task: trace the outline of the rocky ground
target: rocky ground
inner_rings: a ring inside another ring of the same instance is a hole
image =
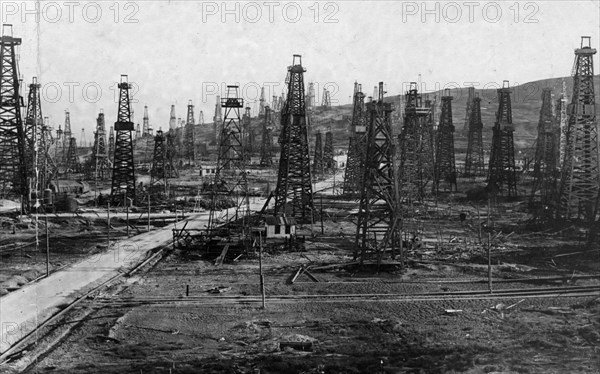
[[[447,220],[440,224],[445,235],[441,241],[434,241],[435,232],[424,235],[424,247],[410,253],[407,270],[401,271],[396,263],[378,268],[352,266],[310,271],[318,282],[303,274],[291,285],[289,281],[301,265],[338,264],[352,262],[351,221],[329,218],[313,239],[308,227],[300,229],[307,239],[300,251],[283,251],[281,245],[273,244],[264,249],[263,261],[266,289],[266,309],[261,309],[257,254],[252,252],[235,261],[218,266],[199,254],[176,250],[145,274],[129,278],[86,303],[69,316],[72,332],[29,368],[29,372],[106,373],[504,373],[600,373],[600,297],[505,298],[414,300],[386,300],[385,295],[412,294],[487,289],[487,260],[477,232],[460,220]],[[506,215],[516,220],[496,220],[493,236],[493,288],[499,289],[599,284],[600,263],[597,251],[584,250],[577,241],[578,233],[534,232],[523,228],[524,214],[516,209]],[[326,295],[383,294],[378,300],[329,300]],[[320,295],[314,300],[282,299],[302,295]],[[597,275],[593,278],[578,278],[583,275]],[[7,373],[17,366],[8,366]]]

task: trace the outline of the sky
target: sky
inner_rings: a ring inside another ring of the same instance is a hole
[[[600,0],[560,1],[244,1],[13,1],[3,0],[0,4],[2,24],[13,24],[13,36],[23,38],[19,53],[19,71],[27,85],[35,75],[42,86],[42,111],[55,129],[64,122],[64,110],[70,110],[73,133],[79,138],[81,129],[85,129],[87,141],[91,141],[99,110],[103,108],[109,125],[116,121],[118,94],[116,84],[125,73],[134,86],[132,92],[136,123],[141,123],[144,105],[149,107],[150,123],[154,129],[168,129],[170,105],[176,105],[177,116],[185,119],[188,100],[194,102],[197,121],[202,109],[205,122],[211,122],[217,93],[225,95],[226,85],[239,84],[241,94],[256,115],[261,87],[265,87],[267,99],[281,94],[292,55],[299,54],[306,69],[305,82],[314,82],[319,102],[324,86],[331,92],[332,105],[349,104],[355,80],[361,83],[367,96],[372,95],[374,85],[383,80],[388,96],[403,93],[409,81],[419,81],[424,92],[448,87],[494,88],[509,79],[511,85],[571,75],[575,48],[579,48],[581,35],[591,36],[592,47],[600,47]],[[598,53],[593,60],[598,67]]]

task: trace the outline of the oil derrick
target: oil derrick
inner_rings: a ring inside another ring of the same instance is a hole
[[[396,248],[400,248],[401,263],[403,260],[403,254],[401,249],[400,220],[399,191],[397,171],[395,138],[391,121],[392,105],[384,102],[383,82],[379,82],[378,100],[367,104],[367,114],[366,155],[357,226],[355,259],[359,257],[361,262],[367,259],[369,255],[375,253],[379,262],[385,250],[390,249],[393,258],[396,254]]]
[[[512,123],[512,115],[510,95],[511,91],[508,87],[508,81],[503,81],[503,88],[498,89],[499,108],[496,114],[496,121],[493,130],[492,146],[489,164],[488,187],[494,192],[500,192],[505,190],[508,196],[517,196],[516,179],[516,169],[514,155],[514,144],[513,137],[514,127]]]
[[[218,143],[219,141],[219,135],[221,130],[219,126],[221,126],[223,120],[222,117],[222,111],[221,100],[220,96],[217,96],[216,99],[215,109],[213,119],[214,140]]]
[[[199,115],[198,124],[202,126],[203,125],[205,124],[203,111],[201,110],[199,113]]]
[[[190,166],[193,166],[195,162],[195,142],[194,129],[195,125],[194,112],[194,107],[191,100],[189,100],[187,108],[187,118],[186,123],[184,129],[185,135],[184,140],[185,156],[187,159]]]
[[[329,172],[335,170],[335,163],[333,145],[333,135],[330,129],[325,134],[325,142],[323,152],[323,167],[325,171]]]
[[[69,141],[69,145],[66,158],[66,163],[65,165],[67,173],[76,173],[80,172],[80,165],[78,155],[76,137],[71,137]]]
[[[313,200],[308,140],[303,73],[306,71],[302,66],[300,55],[294,55],[292,66],[288,66],[288,75],[286,81],[288,85],[287,98],[281,111],[281,134],[280,138],[281,150],[277,185],[275,193],[275,214],[288,214],[292,216],[312,221],[313,217]]]
[[[114,152],[115,148],[114,147],[115,143],[114,128],[110,126],[109,134],[108,143],[108,157],[111,164],[114,160]]]
[[[177,127],[177,120],[175,112],[175,105],[171,105],[170,113],[169,126],[169,130],[174,132]]]
[[[175,144],[175,136],[173,135],[173,131],[169,131],[166,136],[166,160],[165,173],[165,177],[169,179],[174,178],[178,178],[179,176],[178,170],[175,166],[175,159],[177,155]]]
[[[41,85],[37,83],[37,78],[33,77],[32,84],[29,85],[29,89],[24,131],[25,139],[25,156],[28,173],[28,204],[31,208],[35,203],[33,194],[37,192],[39,197],[40,193],[46,186],[42,183],[45,179],[41,174],[45,174],[45,157],[46,153],[42,147],[42,129],[44,125],[41,107],[40,92]]]
[[[468,177],[485,176],[485,169],[483,147],[483,138],[482,134],[483,126],[481,119],[481,99],[478,97],[474,97],[471,106],[471,114],[469,115],[468,140],[464,176]]]
[[[270,107],[266,105],[265,110],[265,116],[262,129],[261,155],[260,164],[261,167],[271,167],[273,164],[273,139],[272,132],[271,111]]]
[[[53,142],[51,131],[51,127],[49,125],[48,117],[45,117],[41,129],[40,143],[38,152],[39,156],[38,163],[40,166],[38,177],[38,182],[39,190],[41,191],[49,186],[51,180],[53,180],[57,175],[57,169],[54,160],[50,154],[50,148]]]
[[[356,195],[361,193],[361,187],[363,176],[364,160],[366,148],[366,121],[364,101],[365,96],[362,92],[362,86],[355,82],[354,91],[352,120],[351,124],[348,150],[347,157],[347,162],[344,180],[343,190],[345,194],[352,194]]]
[[[454,134],[455,128],[453,124],[452,113],[452,97],[449,90],[445,90],[442,100],[442,104],[441,115],[437,132],[435,159],[435,183],[436,189],[439,189],[441,181],[445,184],[450,191],[457,191],[457,177],[455,163]]]
[[[142,135],[143,137],[147,137],[151,136],[152,131],[151,131],[149,123],[148,106],[144,106],[143,125],[143,130]]]
[[[131,87],[127,80],[127,75],[121,75],[121,82],[118,86],[119,90],[119,99],[117,120],[114,126],[116,133],[111,193],[112,204],[124,206],[128,204],[127,199],[135,201],[136,192],[132,136],[133,124],[131,117],[129,90]]]
[[[254,151],[253,146],[254,138],[253,140],[253,135],[251,127],[251,108],[247,106],[244,113],[242,117],[242,129],[243,133],[242,134],[243,143],[245,148],[245,156],[247,161],[248,161],[252,152]],[[263,116],[264,114],[264,107],[263,109]]]
[[[463,133],[467,135],[468,136],[470,129],[471,120],[470,120],[472,112],[473,101],[475,97],[475,88],[473,87],[468,87],[468,92],[466,106],[466,111],[464,125],[463,129]]]
[[[423,105],[421,96],[417,90],[417,84],[411,81],[409,90],[406,95],[405,105],[404,124],[400,136],[401,150],[399,178],[401,182],[401,187],[402,195],[406,198],[408,202],[419,201],[423,201],[427,195],[427,186],[433,179],[433,150],[432,107]]]
[[[227,97],[221,101],[221,105],[224,109],[223,123],[221,129],[217,167],[210,192],[211,198],[208,226],[208,235],[214,237],[221,218],[215,217],[219,210],[233,205],[235,212],[233,219],[243,218],[243,235],[250,234],[246,230],[249,226],[248,218],[249,212],[248,187],[242,133],[241,113],[240,112],[243,107],[243,99],[238,97],[238,86],[227,86]],[[227,223],[225,229],[229,234],[230,226],[230,220],[226,219]]]
[[[94,169],[94,180],[99,179],[104,180],[108,178],[110,174],[110,162],[108,158],[108,154],[106,144],[106,137],[105,118],[102,108],[99,114],[98,114],[94,145],[92,152],[92,166]]]
[[[315,89],[314,84],[315,83],[311,82],[309,84],[308,93],[306,101],[306,106],[307,110],[313,110],[315,106]]]
[[[556,196],[556,188],[558,160],[556,158],[558,146],[558,142],[555,121],[552,111],[552,88],[544,88],[542,92],[542,103],[538,127],[533,175],[534,180],[533,184],[531,200],[532,203],[540,202],[534,206],[534,214],[536,219],[544,221],[551,220],[554,211],[551,207]],[[540,196],[535,196],[538,192]]]
[[[561,167],[564,160],[564,156],[566,152],[566,137],[568,126],[567,104],[568,100],[567,93],[566,83],[563,79],[562,84],[562,89],[560,98],[557,102],[556,110],[558,118],[560,135],[559,133],[560,140],[559,153],[559,160]]]
[[[261,92],[259,102],[259,116],[263,116],[265,112],[265,91],[264,87],[261,87]]]
[[[135,137],[133,138],[137,139],[141,137],[141,131],[140,124],[138,123],[136,128]]]
[[[166,196],[168,192],[168,174],[165,169],[168,167],[167,152],[167,147],[162,131],[158,130],[154,139],[154,149],[152,167],[150,174],[151,175],[150,190],[150,195],[161,195]]]
[[[62,157],[61,163],[66,167],[68,160],[68,150],[70,146],[70,140],[72,136],[70,117],[70,113],[68,109],[65,112],[65,119],[63,133],[62,153],[61,157]]]
[[[324,110],[327,110],[331,108],[331,104],[330,95],[329,91],[325,88],[323,90],[322,104],[321,105]]]
[[[314,175],[321,177],[323,176],[324,168],[323,150],[322,139],[322,135],[319,130],[315,135],[316,136],[315,140],[315,144],[312,170]]]
[[[562,167],[558,217],[565,219],[581,218],[587,221],[594,221],[597,208],[595,203],[600,181],[600,169],[598,155],[598,129],[596,117],[593,63],[593,56],[597,51],[591,47],[591,37],[585,35],[581,40],[581,47],[575,50],[575,61],[573,70],[574,84],[570,104],[567,110],[568,116],[564,161]]]
[[[273,94],[273,99],[271,107],[272,112],[273,111],[277,111],[279,110],[277,106],[278,104],[278,96],[274,95]]]
[[[12,25],[4,25],[0,42],[0,163],[0,197],[12,197],[20,195],[28,196],[27,185],[27,167],[26,163],[23,121],[21,115],[21,108],[23,104],[23,99],[19,93],[19,83],[17,63],[15,52],[16,47],[21,45],[21,39],[12,37]]]

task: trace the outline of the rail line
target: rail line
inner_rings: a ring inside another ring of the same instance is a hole
[[[126,273],[120,273],[113,276],[75,299],[64,308],[54,314],[40,324],[34,329],[16,342],[7,350],[0,355],[0,367],[13,357],[20,356],[21,353],[27,350],[32,343],[32,339],[38,339],[46,334],[39,333],[46,327],[52,327],[54,323],[71,311],[76,306],[98,291],[108,286],[117,280],[124,276],[131,276],[139,271],[155,260],[159,261],[171,245],[167,244],[157,250],[145,260],[137,265]],[[52,347],[47,348],[51,349]]]
[[[495,290],[491,293],[487,291],[473,291],[439,292],[408,294],[334,294],[324,295],[320,294],[306,295],[267,295],[266,300],[270,303],[293,303],[338,302],[342,303],[372,301],[370,302],[390,301],[405,302],[451,300],[475,300],[521,298],[583,297],[594,296],[600,296],[600,286],[581,286],[579,287],[558,287],[538,289],[534,288],[522,289],[513,289]],[[261,302],[261,295],[219,295],[210,296],[193,296],[141,298],[96,298],[95,302],[108,307],[130,306],[156,304],[202,304],[206,305],[225,304],[257,304]]]

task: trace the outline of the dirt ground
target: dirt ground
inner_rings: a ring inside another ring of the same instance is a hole
[[[600,372],[600,297],[507,298],[414,300],[386,299],[385,295],[430,293],[487,289],[487,258],[473,216],[464,222],[454,219],[438,219],[439,230],[427,230],[423,237],[423,247],[410,253],[407,270],[401,271],[396,265],[363,268],[354,266],[311,271],[318,283],[303,274],[292,285],[288,281],[301,265],[351,262],[353,223],[332,211],[321,235],[319,222],[314,239],[307,226],[299,231],[307,239],[302,251],[283,251],[276,245],[266,248],[262,261],[266,290],[266,309],[261,309],[257,254],[249,253],[235,262],[217,266],[195,253],[176,250],[145,274],[127,279],[86,303],[68,317],[72,332],[31,367],[27,372],[110,373],[595,373]],[[600,284],[598,253],[582,250],[576,228],[570,233],[536,232],[523,228],[524,214],[516,204],[516,209],[501,213],[505,219],[495,219],[493,246],[493,280],[495,289]],[[330,300],[327,295],[382,294],[379,300]],[[452,218],[461,208],[458,204],[453,208],[438,208]],[[315,300],[283,299],[302,295],[319,295]],[[171,301],[156,302],[156,298],[167,298]],[[596,275],[591,278],[577,278],[583,275]],[[9,365],[6,372],[17,370]]]

